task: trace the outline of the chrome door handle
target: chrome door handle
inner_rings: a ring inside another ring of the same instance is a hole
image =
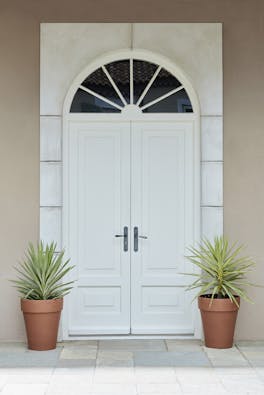
[[[115,236],[116,238],[120,238],[123,237],[123,249],[126,253],[128,250],[128,228],[126,225],[123,230],[124,233],[122,234],[116,234]]]
[[[148,238],[147,236],[139,235],[138,232],[138,227],[134,227],[134,251],[137,252],[138,250],[138,240],[139,238],[143,239],[147,239]]]

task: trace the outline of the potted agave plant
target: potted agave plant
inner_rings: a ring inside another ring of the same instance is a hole
[[[189,274],[198,277],[187,289],[188,290],[199,288],[198,296],[198,304],[201,314],[205,340],[205,346],[213,348],[231,348],[233,344],[234,333],[237,315],[241,299],[251,302],[244,288],[249,285],[253,285],[246,280],[246,275],[253,265],[255,264],[250,257],[241,256],[242,246],[238,246],[234,244],[230,246],[228,241],[224,236],[214,238],[213,244],[207,239],[202,240],[201,244],[197,248],[193,247],[189,248],[190,255],[186,258],[200,269],[199,273]]]
[[[64,261],[64,250],[60,253],[56,253],[56,244],[53,242],[44,246],[43,242],[39,242],[35,248],[31,242],[26,253],[25,258],[16,269],[18,276],[18,280],[12,280],[21,296],[21,307],[24,317],[28,343],[28,348],[34,350],[48,350],[56,348],[57,337],[61,311],[63,307],[63,297],[70,292],[73,281],[62,283],[64,276],[74,267],[69,265],[69,260]]]

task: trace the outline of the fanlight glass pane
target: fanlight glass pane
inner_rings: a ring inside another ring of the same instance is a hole
[[[158,98],[172,90],[177,88],[177,87],[181,86],[181,84],[174,76],[164,69],[161,69],[159,73],[150,88],[140,105],[140,107]]]
[[[130,61],[128,60],[119,60],[121,61],[116,61],[108,64],[105,66],[108,72],[117,86],[123,96],[125,100],[129,105],[130,101]]]
[[[141,112],[145,113],[184,113],[193,112],[192,106],[189,98],[185,90],[186,89],[183,89],[162,100],[148,107]]]
[[[102,68],[100,68],[91,74],[83,81],[81,85],[85,87],[110,100],[119,105],[123,105],[121,100],[117,94],[108,78],[104,72]]]
[[[158,66],[152,63],[144,61],[138,60],[133,60],[133,65],[134,97],[134,103],[137,103],[138,100],[149,82],[154,74],[158,67]]]
[[[70,111],[72,113],[120,113],[121,111],[100,99],[86,92],[81,89],[78,89],[73,99]]]
[[[88,76],[82,83],[76,93],[72,102],[70,112],[81,113],[120,113],[126,104],[130,104],[130,82],[133,74],[133,104],[139,103],[139,107],[143,113],[182,113],[193,112],[192,106],[188,96],[180,81],[166,70],[153,63],[137,59],[133,59],[132,71],[130,65],[130,59],[123,60],[115,61],[101,67]],[[170,94],[176,89],[180,87],[180,91]],[[85,91],[82,87],[88,89],[89,92]]]

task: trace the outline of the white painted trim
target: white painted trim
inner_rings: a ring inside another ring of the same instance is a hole
[[[194,239],[196,243],[200,242],[201,232],[201,171],[200,161],[201,159],[201,152],[200,143],[201,139],[200,137],[201,133],[200,122],[200,117],[197,116],[194,121],[194,174],[194,202],[196,202],[194,209]],[[194,325],[194,338],[198,339],[202,339],[203,333],[200,312],[198,308],[198,300],[193,301]],[[196,267],[197,272],[200,271]],[[199,208],[197,203],[197,202],[199,202]]]
[[[157,103],[174,94],[183,89],[184,89],[183,86],[181,86],[177,88],[172,90],[165,94],[148,103],[141,107],[142,111],[143,110],[150,107],[151,106]]]
[[[160,65],[155,72],[147,85],[139,98],[136,104],[138,106],[139,106],[141,102],[149,90],[151,86],[155,80],[160,71],[162,67]]]
[[[129,121],[135,121],[148,122],[155,121],[159,122],[170,121],[187,121],[199,119],[199,116],[193,113],[142,113],[141,111],[130,113],[128,118],[127,110],[125,110],[129,105],[123,108],[122,113],[70,113],[63,118],[65,118],[70,121],[76,121],[74,120],[82,121],[101,122],[108,121],[106,122]]]
[[[68,162],[67,160],[69,152],[69,124],[71,120],[101,122],[105,120],[109,122],[138,120],[143,121],[155,121],[159,122],[176,120],[187,121],[193,120],[195,125],[194,142],[194,189],[195,193],[194,200],[196,203],[194,209],[194,240],[200,241],[200,107],[198,97],[194,89],[190,80],[182,70],[169,59],[161,55],[145,50],[126,49],[109,53],[96,59],[90,64],[74,79],[65,99],[63,109],[63,151],[62,161],[63,163],[63,198],[62,221],[62,245],[67,246],[69,241],[68,228],[68,209],[69,205],[68,196],[69,185],[68,180]],[[147,114],[138,112],[128,113],[124,112],[119,114],[76,114],[70,113],[71,104],[76,91],[84,79],[94,71],[103,65],[114,61],[133,58],[142,59],[159,65],[164,68],[180,80],[188,95],[192,104],[193,109],[193,113],[159,114]],[[64,340],[75,339],[83,339],[96,338],[92,336],[69,336],[68,329],[68,305],[66,296],[62,318],[62,337]],[[187,336],[184,338],[201,338],[202,332],[200,317],[197,305],[194,301],[193,308],[195,313],[194,324],[195,331],[193,336]],[[144,336],[138,335],[138,338],[168,338],[170,334],[162,336],[156,335]],[[99,339],[106,338],[119,338],[115,336],[100,336]],[[122,338],[136,338],[132,335],[119,337]],[[183,336],[174,336],[171,338],[183,338]]]
[[[97,93],[92,90],[89,89],[82,85],[80,85],[79,88],[84,91],[94,96],[107,103],[120,110],[122,110],[122,107],[118,105],[112,101],[101,95]]]
[[[109,73],[104,65],[103,64],[102,68],[107,77],[111,83],[116,92],[121,100],[126,107],[127,103],[122,94],[117,86]]]
[[[164,335],[156,335],[149,334],[145,335],[91,335],[83,336],[77,335],[71,336],[69,335],[65,338],[58,341],[79,340],[120,340],[124,339],[125,340],[129,340],[133,339],[138,340],[150,339],[157,340],[192,340],[196,339],[196,337],[192,335],[170,335],[172,334]]]

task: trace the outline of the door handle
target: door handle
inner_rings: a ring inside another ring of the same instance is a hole
[[[128,250],[128,228],[126,225],[123,229],[124,234],[116,234],[115,237],[117,238],[121,238],[122,236],[123,240],[123,249],[126,253]]]
[[[137,252],[138,250],[138,240],[139,238],[143,239],[147,239],[148,238],[147,236],[139,235],[138,232],[138,227],[134,227],[134,251]]]

